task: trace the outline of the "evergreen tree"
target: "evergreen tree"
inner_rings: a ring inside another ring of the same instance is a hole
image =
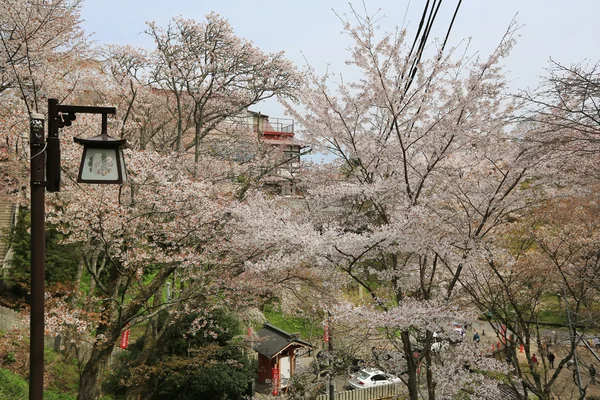
[[[79,251],[79,244],[75,243],[62,244],[65,236],[53,228],[47,228],[45,235],[45,277],[46,285],[50,288],[54,285],[72,283],[75,279],[80,256]],[[9,236],[9,241],[13,254],[6,277],[6,283],[19,293],[28,293],[30,288],[31,261],[30,220],[30,211],[22,208],[18,211],[16,225]]]

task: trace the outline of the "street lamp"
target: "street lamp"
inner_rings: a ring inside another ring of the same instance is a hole
[[[102,113],[102,128],[101,135],[96,136],[89,139],[74,138],[74,141],[84,146],[77,182],[83,183],[120,184],[126,181],[126,173],[122,147],[127,141],[123,139],[115,139],[107,135],[107,115]]]
[[[35,113],[30,115],[31,183],[31,305],[30,328],[30,367],[29,400],[43,400],[44,345],[45,249],[45,191],[54,192],[60,191],[60,152],[59,129],[65,126],[70,126],[77,113],[102,115],[102,135],[89,139],[74,139],[78,143],[84,145],[84,152],[77,182],[119,184],[126,180],[125,167],[122,148],[126,141],[112,138],[107,135],[107,114],[116,115],[116,107],[102,107],[59,105],[57,99],[48,99],[48,132],[47,143],[44,134],[44,115]]]

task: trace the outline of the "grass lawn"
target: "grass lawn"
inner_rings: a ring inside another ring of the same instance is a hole
[[[0,368],[0,399],[5,400],[16,400],[27,399],[29,393],[28,382],[23,378],[5,369]],[[44,400],[75,400],[77,396],[75,395],[62,394],[50,391],[44,391]]]
[[[300,333],[301,339],[309,341],[318,337],[322,337],[323,333],[323,330],[321,326],[315,326],[314,322],[309,319],[285,315],[280,311],[276,311],[272,307],[266,306],[263,312],[268,322],[273,325],[289,333]]]
[[[542,324],[545,323],[559,324],[565,326],[567,325],[566,316],[563,309],[562,312],[558,312],[551,310],[546,310],[538,313],[538,319]]]
[[[148,323],[149,322],[145,321],[141,323],[139,323],[130,328],[130,334],[129,339],[130,343],[136,341],[144,335]]]

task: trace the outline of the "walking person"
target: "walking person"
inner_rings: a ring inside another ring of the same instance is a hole
[[[550,351],[549,351],[547,356],[550,366],[551,369],[555,369],[554,368],[555,355]]]
[[[533,353],[533,355],[531,357],[531,363],[535,366],[539,365],[538,364],[538,360],[535,353]]]
[[[473,340],[476,344],[480,342],[480,337],[478,333],[476,332],[475,331],[473,338]]]
[[[595,384],[596,382],[596,376],[597,372],[593,364],[591,366],[590,364],[589,370],[590,380],[591,378],[590,384]]]

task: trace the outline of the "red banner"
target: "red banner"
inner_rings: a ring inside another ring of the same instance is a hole
[[[120,345],[120,348],[125,349],[128,347],[130,329],[128,329],[122,332],[122,333]]]
[[[273,368],[272,371],[272,385],[273,383],[272,395],[278,395],[279,393],[280,379],[280,373],[278,368]]]

